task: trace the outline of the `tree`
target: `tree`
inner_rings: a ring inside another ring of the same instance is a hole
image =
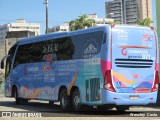
[[[119,21],[115,21],[113,22],[109,22],[109,25],[116,24],[116,25],[121,24]]]
[[[97,25],[96,24],[96,23],[94,19],[90,19],[86,16],[88,15],[83,14],[85,15],[81,15],[80,18],[73,20],[69,23],[70,27],[70,29],[71,31],[76,30],[87,28],[89,28]]]
[[[137,20],[137,24],[143,26],[150,26],[151,22],[152,24],[153,22],[150,18],[146,18],[143,20]]]

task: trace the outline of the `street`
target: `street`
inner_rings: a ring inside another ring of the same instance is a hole
[[[101,117],[99,118],[106,117],[112,119],[113,119],[116,117],[122,117],[123,120],[127,118],[135,119],[143,119],[144,117],[150,119],[160,119],[160,112],[156,112],[159,111],[160,111],[160,106],[145,106],[147,107],[141,106],[136,106],[129,108],[131,109],[121,113],[116,111],[116,109],[105,110],[105,111],[100,110],[100,111],[95,108],[93,110],[93,108],[86,111],[76,112],[62,112],[60,109],[59,103],[56,103],[52,105],[48,104],[48,101],[39,101],[33,100],[28,103],[24,103],[21,105],[16,105],[14,101],[14,98],[8,98],[4,97],[1,93],[0,98],[0,111],[2,112],[6,112],[6,111],[10,112],[25,113],[31,112],[37,113],[41,113],[40,118],[41,116],[45,118],[48,117],[51,119],[52,117],[56,117],[60,118],[65,117],[68,119],[70,118],[68,117],[85,117],[89,119],[90,119],[90,117],[96,118],[94,117]],[[17,117],[15,114],[11,116],[13,117]],[[4,119],[8,119],[3,117],[2,117]],[[21,117],[23,117],[22,115]],[[33,117],[32,115],[31,117]]]

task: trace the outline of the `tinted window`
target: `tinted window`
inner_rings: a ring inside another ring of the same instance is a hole
[[[5,79],[9,76],[11,68],[11,62],[12,62],[10,57],[8,57],[6,61],[6,65],[5,74]]]
[[[8,53],[9,57],[8,60],[9,58],[8,62],[9,60],[9,73],[10,71],[12,62],[16,48],[17,48],[17,44],[16,44],[12,47],[11,47]]]
[[[75,46],[75,50],[74,54],[73,59],[85,59],[90,58],[94,56],[100,52],[101,48],[102,41],[104,36],[104,32],[103,31],[99,31],[97,32],[87,33],[82,35],[81,33],[81,35],[77,35],[72,37],[73,42],[76,47]]]
[[[23,45],[19,46],[17,52],[15,60],[14,67],[20,64],[27,63],[29,63],[40,62],[42,58],[42,52],[43,42],[38,42],[40,43],[35,43]]]
[[[20,64],[27,63],[42,62],[44,61],[51,62],[55,60],[61,61],[62,60],[82,59],[84,59],[91,58],[100,52],[102,41],[104,36],[102,31],[100,31],[98,32],[88,33],[79,35],[71,36],[72,37],[59,38],[57,39],[40,42],[23,45],[20,45],[17,51],[14,67]]]
[[[14,46],[10,48],[9,52],[10,53],[8,54],[13,56],[15,52],[17,45],[16,43]]]

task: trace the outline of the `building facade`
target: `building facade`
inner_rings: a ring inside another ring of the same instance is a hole
[[[36,23],[27,23],[26,20],[22,19],[18,19],[16,23],[9,23],[2,26],[0,26],[0,61],[8,52],[8,51],[13,45],[14,44],[21,38],[23,38],[33,36],[40,35],[40,24]]]
[[[152,0],[137,0],[138,10],[138,17],[141,21],[142,20],[148,17],[152,19],[153,15],[152,17]]]
[[[57,32],[64,32],[69,31],[69,22],[65,22],[63,25],[55,26],[53,27],[48,29],[48,33]]]
[[[124,3],[124,24],[135,24],[137,22],[138,18],[138,8],[137,1],[135,0],[124,0],[123,5]]]
[[[106,17],[112,18],[116,21],[117,21],[121,24],[122,24],[124,20],[123,15],[123,9],[122,0],[116,0],[108,2],[105,3],[106,9],[105,8],[106,13],[105,11],[106,15]],[[112,13],[115,14],[111,16],[108,14]]]
[[[105,18],[105,15],[104,18],[98,18],[98,15],[96,14],[89,14],[87,15],[88,19],[94,19],[96,23],[97,26],[101,26],[105,24],[109,24],[114,22],[114,19],[109,18]]]
[[[110,14],[108,13],[112,13],[115,15],[109,17],[113,18],[116,21],[120,22],[122,24],[136,24],[137,20],[142,20],[148,17],[152,19],[152,0],[113,0],[115,1],[106,2],[106,10],[105,8],[106,12],[106,15]]]
[[[100,26],[105,24],[109,24],[114,22],[114,19],[108,18],[103,17],[105,18],[98,18],[98,15],[96,14],[88,14],[87,16],[88,18],[86,19],[94,19],[96,23],[97,26]],[[69,22],[65,22],[64,24],[59,26],[55,26],[51,28],[48,29],[48,33],[57,32],[61,32],[70,31]]]

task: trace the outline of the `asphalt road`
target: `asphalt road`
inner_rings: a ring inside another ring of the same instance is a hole
[[[132,118],[135,120],[135,118],[142,119],[160,119],[160,110],[160,106],[136,106],[129,108],[131,109],[121,113],[116,111],[116,109],[112,109],[103,111],[104,110],[98,110],[95,108],[90,108],[84,111],[78,112],[65,112],[61,111],[59,104],[60,103],[58,103],[51,105],[46,101],[31,101],[28,103],[24,103],[20,105],[16,105],[14,101],[15,101],[14,98],[7,98],[2,95],[0,95],[0,114],[5,111],[23,114],[24,113],[29,114],[33,112],[34,113],[40,113],[40,116],[45,117],[50,117],[50,119],[53,117],[64,118],[68,118],[69,120],[69,117],[76,118],[78,117],[80,119],[79,117],[85,117],[85,119],[95,118],[96,117],[100,118],[107,117],[107,119],[111,118],[111,120],[115,120],[115,117],[122,117],[122,120]],[[8,118],[1,117],[0,119],[3,118],[3,119],[7,119]],[[136,115],[136,117],[132,117],[132,115]],[[17,117],[17,114],[15,114],[14,117]],[[157,113],[158,117],[156,115]],[[149,116],[152,115],[154,116]],[[159,112],[157,112],[158,110]],[[0,116],[2,116],[1,114]],[[120,120],[120,118],[118,119]],[[139,116],[141,117],[138,117]]]

